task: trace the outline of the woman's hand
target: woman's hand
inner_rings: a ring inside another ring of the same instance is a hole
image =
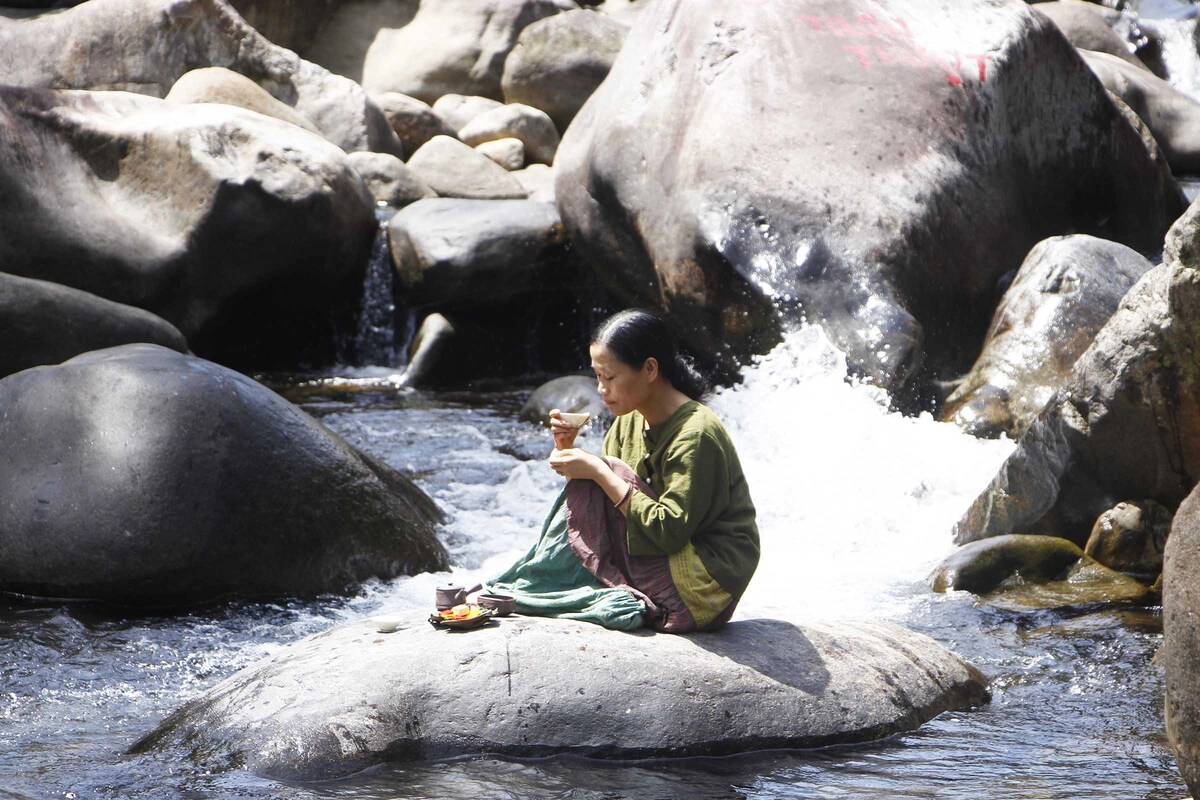
[[[573,448],[575,440],[580,430],[579,427],[569,425],[561,416],[561,409],[555,408],[550,411],[549,416],[551,429],[554,439],[556,450],[565,450]]]
[[[552,469],[561,476],[570,479],[582,479],[595,480],[605,472],[612,472],[607,464],[597,456],[577,448],[555,449],[550,456],[549,463]]]

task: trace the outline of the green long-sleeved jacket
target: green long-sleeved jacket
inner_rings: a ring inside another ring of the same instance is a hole
[[[663,422],[646,431],[643,415],[635,411],[619,417],[607,433],[603,452],[627,463],[658,492],[658,500],[636,492],[629,507],[627,535],[631,555],[675,554],[690,542],[708,574],[735,599],[743,594],[759,562],[760,544],[755,511],[738,456],[725,428],[714,413],[698,401],[688,401]]]

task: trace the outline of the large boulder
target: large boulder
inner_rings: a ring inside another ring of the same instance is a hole
[[[993,438],[1005,433],[1017,439],[1068,377],[1074,364],[1118,307],[1122,297],[1152,265],[1145,257],[1125,246],[1084,235],[1054,237],[1039,243],[1027,256],[995,312],[981,353],[968,375],[947,400],[940,418],[956,423],[975,435]]]
[[[178,710],[133,748],[137,753],[176,745],[210,765],[231,763],[284,780],[328,779],[379,763],[491,753],[525,757],[570,753],[603,758],[716,755],[774,747],[811,747],[872,740],[914,728],[945,710],[967,708],[987,699],[981,674],[929,638],[887,623],[797,625],[765,619],[734,622],[717,633],[686,635],[619,633],[578,621],[512,617],[460,636],[432,629],[417,611],[396,633],[380,634],[370,625],[355,622],[306,639],[236,674]]]
[[[856,369],[887,388],[904,385],[925,352],[932,371],[964,370],[976,353],[959,344],[982,335],[997,278],[1016,267],[1036,241],[1065,232],[1086,232],[1153,252],[1183,205],[1177,186],[1157,168],[1146,147],[1054,24],[1018,0],[969,0],[948,4],[936,0],[749,2],[729,0],[660,0],[647,4],[608,75],[566,131],[556,159],[557,199],[571,241],[628,305],[664,307],[694,353],[718,357],[760,350],[777,340],[779,322],[803,318],[822,324]]]
[[[593,376],[579,375],[569,375],[553,379],[539,386],[524,403],[518,414],[519,419],[549,427],[549,412],[556,408],[565,412],[586,412],[592,415],[593,424],[606,428],[602,423],[612,415],[597,391],[597,380]]]
[[[1024,434],[998,474],[955,526],[955,537],[960,543],[1002,534],[1026,532],[1053,533],[1084,544],[1096,519],[1123,498],[1144,498],[1174,509],[1200,478],[1200,366],[1195,347],[1200,338],[1200,273],[1172,259],[1169,241],[1168,262],[1147,272],[1122,300],[1117,311],[1074,365],[1071,377]],[[1195,208],[1181,223],[1195,218]]]
[[[91,294],[56,284],[0,273],[0,368],[0,378],[39,365],[56,364],[85,352],[131,343],[153,343],[184,353],[188,350],[186,339],[174,326],[149,312],[103,299]]]
[[[38,367],[0,380],[0,461],[6,465],[0,473],[0,590],[60,598],[86,598],[139,606],[176,605],[208,601],[227,595],[254,596],[338,592],[364,579],[447,568],[447,555],[433,533],[439,514],[433,502],[404,476],[356,450],[269,389],[230,369],[152,345],[128,345],[81,355],[58,366]]]
[[[312,343],[339,301],[352,306],[376,227],[371,196],[339,148],[302,129],[256,113],[218,104],[179,104],[123,92],[46,91],[0,86],[0,261],[6,272],[56,282],[155,312],[178,327],[198,353],[237,363],[287,361]]]
[[[1106,53],[1080,51],[1087,64],[1110,92],[1119,97],[1143,120],[1157,141],[1173,170],[1180,173],[1200,174],[1200,102],[1147,71]]]
[[[371,46],[382,32],[402,28],[413,20],[420,0],[339,0],[334,9],[323,21],[310,45],[299,51],[303,58],[361,84],[366,56]]]
[[[431,103],[443,95],[453,93],[490,97],[498,100],[502,98],[501,79],[505,60],[523,29],[536,20],[579,7],[571,0],[422,0],[414,19],[402,28],[381,30],[368,51],[363,68],[362,83],[368,90],[400,92]]]
[[[302,53],[312,46],[322,28],[326,25],[337,7],[342,4],[341,0],[226,0],[245,19],[247,23],[273,43],[298,53]]]
[[[61,89],[126,90],[162,98],[182,75],[198,67],[224,67],[246,76],[312,122],[331,142],[346,150],[374,150],[401,155],[399,144],[385,118],[360,86],[346,78],[331,73],[274,44],[249,26],[224,0],[90,0],[78,6],[22,20],[0,18],[0,84]]]
[[[488,201],[438,198],[416,202],[395,215],[389,225],[389,243],[398,278],[398,288],[410,305],[443,309],[486,306],[539,290],[548,260],[560,255],[563,238],[562,225],[554,205],[524,200]]]
[[[1165,717],[1167,734],[1175,753],[1179,770],[1192,796],[1200,795],[1200,616],[1196,613],[1200,605],[1200,492],[1193,491],[1176,513],[1166,545],[1163,579],[1163,664],[1165,668]]]
[[[505,102],[525,104],[540,109],[549,115],[560,132],[565,131],[586,100],[606,77],[628,33],[627,26],[607,15],[589,10],[577,10],[555,15],[531,24],[522,31],[505,62],[502,85]]]
[[[1126,23],[1127,17],[1118,10],[1082,0],[1056,0],[1052,2],[1040,2],[1033,5],[1036,10],[1048,16],[1076,48],[1106,53],[1148,72],[1147,66],[1133,53],[1134,47],[1124,38],[1116,33],[1114,26]]]

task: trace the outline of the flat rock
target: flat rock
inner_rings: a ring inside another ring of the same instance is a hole
[[[549,115],[559,132],[565,131],[586,100],[606,77],[628,33],[628,27],[605,14],[583,9],[558,14],[532,23],[523,30],[505,62],[502,84],[505,102],[525,104],[540,109]]]
[[[379,634],[369,623],[352,623],[306,639],[240,672],[182,707],[133,748],[139,752],[176,745],[211,763],[233,764],[284,780],[328,780],[378,763],[493,753],[529,758],[564,752],[602,758],[717,755],[776,747],[812,747],[873,740],[914,728],[945,710],[967,708],[987,700],[985,685],[979,672],[927,637],[887,623],[797,626],[776,620],[739,620],[717,633],[682,636],[620,633],[579,622],[511,617],[464,635],[435,630],[414,610],[411,621],[395,633]]]
[[[528,195],[521,184],[502,167],[467,144],[447,136],[435,136],[408,159],[408,167],[441,197],[473,199],[523,199]]]
[[[981,354],[964,380],[948,399],[940,412],[941,419],[952,422],[977,436],[993,438],[1005,433],[1016,439],[1030,424],[1054,394],[1069,379],[1072,366],[1117,309],[1123,296],[1152,265],[1144,256],[1123,245],[1081,234],[1051,238],[1038,243],[1029,253],[995,311]]]
[[[187,342],[181,333],[168,322],[144,310],[106,300],[91,294],[57,284],[0,273],[0,363],[0,378],[39,365],[56,364],[85,352],[125,344],[142,342],[156,344],[181,352],[188,352]]]
[[[300,128],[254,112],[220,104],[178,104],[126,92],[49,91],[0,86],[0,124],[5,132],[5,147],[0,149],[0,262],[6,272],[66,285],[158,314],[179,328],[196,352],[230,363],[276,363],[331,346],[321,335],[338,305],[353,306],[376,227],[372,198],[340,148]]]
[[[663,0],[646,4],[606,78],[568,127],[556,158],[557,200],[572,246],[627,305],[667,308],[684,342],[696,356],[728,364],[772,347],[785,326],[800,318],[822,325],[856,371],[893,392],[931,372],[965,371],[990,313],[997,279],[1017,266],[1037,241],[1060,233],[1085,232],[1152,253],[1183,206],[1180,193],[1053,23],[1021,2],[915,0],[754,2]]]
[[[0,380],[0,495],[0,590],[38,596],[100,600],[128,606],[184,606],[229,596],[272,597],[346,591],[364,580],[447,568],[447,555],[434,533],[441,516],[434,502],[402,474],[358,451],[270,389],[228,368],[153,345],[137,344],[86,353],[60,365],[32,368]]]
[[[569,0],[423,0],[411,22],[400,29],[382,29],[366,54],[361,83],[370,91],[396,91],[431,103],[445,94],[456,93],[502,99],[501,80],[505,60],[522,29],[536,20],[578,7]]]
[[[509,104],[476,116],[460,129],[458,135],[461,140],[472,146],[507,138],[517,138],[524,144],[526,155],[531,163],[551,164],[559,144],[559,136],[553,122],[545,112],[523,104]]]
[[[224,67],[245,76],[308,119],[325,137],[346,151],[372,150],[402,155],[399,143],[382,113],[358,84],[305,60],[274,44],[253,28],[224,0],[89,0],[77,6],[19,20],[0,18],[0,83],[37,88],[132,91],[161,98],[183,74],[202,67]]]

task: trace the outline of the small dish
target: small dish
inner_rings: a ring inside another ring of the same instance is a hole
[[[501,617],[507,616],[513,613],[515,609],[515,599],[511,596],[500,594],[480,594],[477,599],[480,606],[484,608],[493,610],[496,616]]]
[[[564,422],[575,428],[579,428],[587,423],[591,416],[590,412],[560,412],[560,415]]]
[[[432,614],[429,619],[430,624],[436,627],[443,627],[453,629],[471,629],[487,624],[496,613],[492,608],[479,608],[479,613],[471,617],[460,619],[447,618],[438,613]]]

